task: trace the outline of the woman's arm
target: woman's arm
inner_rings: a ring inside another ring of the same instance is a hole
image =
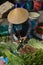
[[[12,34],[15,41],[19,39],[15,36],[15,33],[14,35],[13,33],[13,28],[12,24],[9,24],[8,30],[10,35],[11,34]]]
[[[29,19],[27,26],[28,24],[28,29],[27,34],[23,37],[22,38],[24,41],[28,38],[32,38],[32,35],[30,34],[31,30],[31,23]],[[25,30],[25,32],[26,32],[26,31]]]
[[[12,24],[9,23],[8,31],[10,35],[12,32]]]
[[[14,33],[13,36],[13,37],[16,42],[18,39],[15,35]]]
[[[28,22],[29,26],[26,36],[30,38],[33,36],[30,34],[30,33],[32,29],[31,26],[31,24],[30,19]]]

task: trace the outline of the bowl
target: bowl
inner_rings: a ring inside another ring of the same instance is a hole
[[[33,20],[37,20],[39,18],[40,14],[36,12],[30,12],[29,19]]]

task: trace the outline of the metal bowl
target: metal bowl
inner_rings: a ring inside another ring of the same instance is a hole
[[[36,12],[30,12],[29,19],[32,20],[37,20],[39,18],[40,14]]]

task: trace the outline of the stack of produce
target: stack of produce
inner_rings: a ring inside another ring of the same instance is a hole
[[[38,49],[43,49],[43,44],[41,43],[42,42],[36,39],[33,38],[31,39],[27,42],[28,43],[24,45],[24,47],[19,49],[20,53],[24,54],[25,53],[30,52],[34,52]],[[23,43],[23,42],[22,41],[22,43]]]
[[[39,49],[43,49],[43,43],[42,45],[41,41],[37,40],[33,38],[34,39],[31,39],[29,40],[27,45],[29,45],[35,48]]]
[[[0,44],[0,58],[1,56],[5,58],[6,56],[8,59],[8,64],[6,65],[13,65],[11,64],[16,65],[16,64],[19,65],[24,65],[23,60],[24,59],[21,59],[17,54],[17,56],[13,53],[18,51],[17,50],[18,45],[9,43],[10,44],[7,43],[5,44]]]
[[[5,54],[8,58],[9,62],[8,65],[24,65],[23,59],[18,56],[17,56],[13,54],[8,50],[7,51],[6,49]]]
[[[8,59],[8,63],[4,65],[43,65],[43,47],[42,49],[43,44],[39,41],[34,39],[31,39],[27,42],[29,43],[25,45],[22,49],[22,52],[24,49],[26,53],[22,54],[23,53],[19,54],[17,53],[18,51],[17,52],[18,45],[10,43],[2,44],[0,44],[0,57],[3,57],[4,59],[7,58]],[[15,54],[16,51],[17,54]],[[26,52],[27,50],[28,52]],[[32,44],[33,44],[33,45],[32,46]],[[36,51],[36,49],[37,49],[37,50]],[[28,50],[29,50],[30,51],[28,51]],[[34,52],[33,53],[33,51],[34,51]]]
[[[4,43],[0,44],[0,52],[3,52],[3,50],[7,49],[11,51],[12,53],[17,52],[17,49],[18,45],[17,44],[13,44],[8,42],[9,43],[2,44]]]
[[[7,42],[5,43],[10,42],[14,39],[12,39],[11,36],[0,36],[0,42]]]
[[[22,54],[22,58],[24,61],[24,65],[43,65],[43,50],[37,50],[37,51],[33,53],[29,53],[29,52],[23,55]]]

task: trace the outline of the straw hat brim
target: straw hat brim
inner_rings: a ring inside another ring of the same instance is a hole
[[[0,14],[0,23],[3,21],[1,13]]]
[[[8,21],[13,24],[20,24],[25,22],[29,17],[29,13],[26,9],[22,8],[16,8],[11,11],[10,12],[8,15]]]

